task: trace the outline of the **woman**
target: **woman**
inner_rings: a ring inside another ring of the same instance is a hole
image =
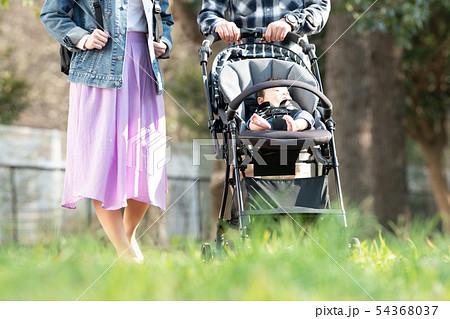
[[[63,207],[74,209],[78,200],[86,198],[93,198],[94,208],[101,224],[120,257],[125,256],[134,261],[142,263],[143,257],[135,238],[136,230],[151,203],[165,211],[165,195],[167,191],[167,178],[164,164],[165,145],[165,121],[162,78],[157,58],[169,58],[172,47],[171,33],[172,16],[166,12],[169,5],[168,0],[129,0],[127,5],[117,6],[118,1],[106,0],[100,1],[104,28],[99,27],[96,22],[93,0],[46,0],[41,13],[41,19],[50,34],[59,42],[75,52],[72,58],[68,80],[70,84],[70,94],[65,182],[62,203]],[[153,6],[155,2],[160,4],[163,30],[160,40],[154,38]],[[73,8],[73,18],[67,13]],[[123,217],[121,210],[124,206]]]

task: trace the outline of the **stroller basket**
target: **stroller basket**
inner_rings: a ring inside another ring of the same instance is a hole
[[[241,182],[243,186],[243,192],[244,210],[241,214],[244,227],[250,225],[250,215],[277,215],[290,214],[298,216],[299,213],[304,217],[310,217],[315,218],[322,214],[333,214],[343,218],[344,214],[342,210],[330,209],[330,201],[328,189],[328,175],[316,176],[318,177],[285,179],[270,179],[247,177],[243,178]]]
[[[308,178],[281,179],[268,179],[247,177],[242,180],[243,188],[244,208],[249,211],[254,210],[268,210],[298,207],[303,207],[319,209],[328,207],[330,202],[328,191],[328,179],[326,175]]]
[[[271,179],[246,177],[241,180],[244,205],[244,209],[241,213],[243,227],[250,225],[250,216],[255,215],[280,215],[299,216],[310,218],[316,218],[322,214],[335,215],[339,222],[345,224],[345,213],[339,209],[330,209],[330,197],[328,191],[328,176],[324,175],[315,177],[284,179]]]

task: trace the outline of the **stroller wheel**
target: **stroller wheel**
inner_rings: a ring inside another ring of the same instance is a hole
[[[224,249],[228,256],[235,256],[236,254],[235,245],[234,247],[234,242],[231,240],[226,240],[224,244]]]
[[[201,250],[202,262],[206,263],[212,260],[212,251],[211,247],[209,243],[204,243],[203,245],[202,243]]]

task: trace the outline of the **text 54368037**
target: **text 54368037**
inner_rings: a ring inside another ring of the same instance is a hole
[[[376,314],[377,316],[381,315],[386,316],[399,316],[397,315],[404,316],[430,316],[428,315],[434,316],[438,310],[438,306],[423,306],[419,305],[415,306],[409,305],[411,306],[399,306],[390,305],[386,306],[376,306]]]

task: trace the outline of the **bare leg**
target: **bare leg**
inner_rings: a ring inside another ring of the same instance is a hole
[[[296,125],[296,129],[297,131],[301,131],[306,130],[309,126],[309,122],[302,118],[297,118],[299,119],[295,120]]]
[[[295,120],[291,117],[292,116],[286,115],[282,117],[287,123],[287,131],[302,131],[308,128],[309,124],[306,120],[302,118],[297,118],[299,119]]]
[[[130,248],[130,243],[128,238],[127,238],[122,218],[122,214],[120,210],[106,210],[101,207],[102,203],[96,200],[93,200],[95,210],[98,218],[105,232],[115,248],[119,257],[123,255],[133,260],[133,261],[140,262],[140,260],[133,249]]]
[[[297,126],[295,122],[292,117],[288,115],[284,115],[283,118],[286,121],[287,125],[287,131],[297,131]]]
[[[138,258],[143,261],[144,258],[135,237],[137,228],[144,216],[146,212],[149,207],[149,204],[130,199],[127,201],[128,205],[125,209],[124,217],[123,219],[123,223],[127,238],[131,244],[134,251]]]

